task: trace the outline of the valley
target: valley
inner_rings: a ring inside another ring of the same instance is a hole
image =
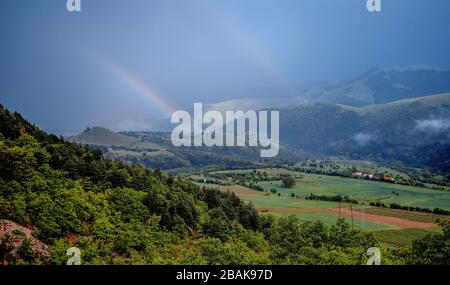
[[[319,221],[331,227],[340,219],[347,221],[352,228],[374,233],[375,237],[386,246],[395,248],[411,246],[411,241],[439,230],[438,221],[450,221],[450,165],[447,126],[445,122],[450,113],[450,93],[431,96],[405,99],[383,104],[359,107],[336,104],[309,104],[280,110],[280,154],[272,159],[260,158],[260,147],[176,147],[172,145],[170,134],[166,132],[129,132],[117,133],[101,128],[91,128],[70,140],[97,148],[110,158],[124,161],[131,165],[140,164],[152,169],[159,168],[182,179],[187,179],[206,189],[218,189],[225,193],[233,193],[252,206],[262,215],[281,217],[295,216],[301,221]],[[288,187],[282,183],[287,176],[296,182]],[[435,124],[437,114],[443,123]]]
[[[423,235],[428,232],[435,232],[438,228],[436,221],[450,220],[450,216],[438,214],[396,209],[392,209],[388,206],[395,203],[411,207],[435,208],[440,207],[446,210],[450,210],[450,190],[438,190],[359,179],[304,173],[278,168],[263,168],[259,169],[212,171],[206,171],[190,176],[192,180],[199,185],[208,188],[217,188],[224,192],[234,193],[243,200],[254,205],[259,212],[264,215],[268,214],[280,217],[293,215],[303,221],[320,221],[328,225],[334,225],[339,218],[344,219],[355,228],[367,231],[374,232],[381,242],[385,242],[384,233],[389,234],[388,246],[402,246],[411,245],[403,241],[406,234],[410,241]],[[347,197],[358,202],[312,200],[308,199],[312,195],[323,195],[329,197]],[[295,178],[296,183],[294,187],[288,188],[283,185],[280,178],[284,176],[290,176]],[[386,207],[371,206],[374,202],[383,203]]]

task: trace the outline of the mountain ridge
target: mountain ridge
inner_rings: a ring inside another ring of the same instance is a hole
[[[271,108],[286,108],[292,106],[319,103],[333,103],[357,107],[387,103],[405,99],[423,97],[450,92],[450,70],[445,68],[426,65],[396,65],[385,67],[377,67],[351,79],[334,82],[326,81],[320,82],[300,92],[298,96],[277,98],[275,93],[273,96],[275,99],[262,98],[264,99],[248,97],[228,100],[207,105],[206,109],[216,109],[220,111],[225,108],[230,111],[241,110],[257,110]]]

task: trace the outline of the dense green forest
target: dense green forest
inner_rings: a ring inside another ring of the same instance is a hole
[[[66,264],[66,250],[73,246],[80,248],[83,264],[365,264],[367,248],[377,246],[382,249],[382,264],[450,264],[450,225],[444,225],[441,233],[431,234],[420,240],[415,241],[412,248],[394,250],[381,247],[370,233],[354,230],[342,220],[330,228],[319,222],[300,222],[295,217],[279,218],[258,214],[252,205],[243,202],[233,194],[199,187],[189,181],[167,175],[158,169],[151,170],[139,165],[130,165],[104,158],[101,151],[76,144],[55,136],[47,134],[25,120],[20,114],[9,112],[0,105],[0,220],[9,220],[33,230],[33,236],[49,246],[51,255],[50,260],[38,260],[29,240],[25,238],[21,246],[14,255],[10,254],[11,247],[7,238],[0,239],[0,261],[6,261],[10,264]]]

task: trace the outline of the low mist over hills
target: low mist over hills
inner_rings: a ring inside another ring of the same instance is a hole
[[[450,71],[429,66],[395,66],[397,67],[377,68],[372,70],[362,75],[355,79],[336,83],[323,83],[313,87],[303,93],[299,96],[302,101],[312,103],[316,102],[337,103],[354,106],[364,106],[374,104],[381,104],[409,98],[414,98],[444,93],[450,91]]]
[[[346,155],[359,158],[370,158],[375,160],[394,159],[403,161],[419,163],[430,158],[420,157],[424,151],[428,152],[427,148],[433,148],[436,153],[444,153],[450,149],[450,93],[438,95],[405,100],[379,105],[364,107],[351,107],[335,104],[323,104],[305,105],[292,109],[284,109],[280,118],[281,142],[285,145],[311,153],[317,153]],[[446,161],[446,157],[441,157],[435,161],[430,163]],[[448,169],[449,165],[443,168]]]
[[[376,142],[386,142],[399,145],[418,145],[435,142],[448,142],[450,138],[448,131],[450,127],[450,93],[420,98],[403,100],[386,104],[363,107],[351,107],[335,104],[323,104],[305,105],[290,109],[283,109],[280,118],[281,142],[302,149],[312,151],[325,151],[337,146],[341,142],[363,147]]]
[[[261,98],[259,94],[255,94],[255,98],[243,98],[210,104],[209,109],[221,110],[255,110],[269,108],[286,108],[299,105],[319,103],[334,103],[358,107],[376,104],[383,104],[409,98],[415,98],[450,92],[450,70],[429,66],[392,66],[394,67],[376,68],[353,79],[337,82],[324,82],[317,84],[300,92],[298,96],[288,97],[283,96],[280,98],[279,94],[274,93],[270,98],[265,97]]]

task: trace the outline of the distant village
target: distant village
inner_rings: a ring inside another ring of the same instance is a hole
[[[384,175],[382,176],[376,175],[372,173],[366,172],[355,172],[351,175],[354,177],[372,180],[382,181],[385,182],[396,183],[395,179],[392,177]]]

